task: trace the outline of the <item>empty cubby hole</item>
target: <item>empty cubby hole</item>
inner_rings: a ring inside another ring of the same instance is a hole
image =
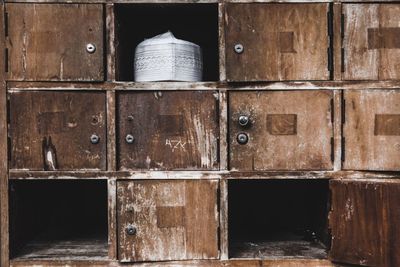
[[[330,241],[327,220],[329,192],[328,180],[247,180],[228,180],[228,214],[229,258],[283,259],[287,258],[310,259],[326,259]]]
[[[10,248],[11,258],[21,260],[44,260],[48,259],[65,260],[102,260],[107,259],[108,249],[107,181],[103,180],[17,180],[10,183]]]
[[[116,4],[114,9],[115,13],[115,21],[116,71],[116,80],[121,81],[134,81],[134,55],[136,46],[141,42],[145,40],[168,31],[172,32],[176,38],[195,43],[201,47],[203,56],[203,81],[219,81],[219,57],[218,34],[218,4],[214,3],[211,4]]]

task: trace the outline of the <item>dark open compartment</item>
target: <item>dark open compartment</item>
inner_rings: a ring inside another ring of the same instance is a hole
[[[327,258],[327,250],[329,246],[330,239],[327,226],[328,201],[329,196],[328,180],[286,180],[229,180],[228,185],[228,204],[229,254],[230,258],[290,258],[323,259]]]
[[[188,4],[115,4],[115,11],[116,35],[115,41],[116,47],[116,80],[123,81],[134,81],[134,55],[136,46],[144,40],[166,32],[171,31],[176,38],[192,42],[198,45],[202,48],[203,60],[203,81],[219,81],[219,75],[218,20],[218,5],[216,4],[202,4],[198,5]]]
[[[107,258],[108,249],[107,184],[106,180],[57,180],[38,180],[32,181],[21,180],[11,182],[10,187],[10,239],[11,259],[28,259],[39,260],[46,259],[69,260],[102,260]]]

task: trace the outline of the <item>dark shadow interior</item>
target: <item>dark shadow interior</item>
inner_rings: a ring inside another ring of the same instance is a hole
[[[136,46],[144,40],[166,32],[171,31],[176,38],[192,42],[198,45],[202,48],[203,58],[203,81],[219,81],[219,75],[218,20],[218,4],[203,4],[199,5],[185,4],[115,4],[116,42],[116,79],[120,81],[134,81],[134,54]]]
[[[106,258],[108,249],[107,244],[108,233],[107,202],[107,182],[102,180],[20,180],[10,182],[10,220],[10,238],[11,258],[38,259],[89,259]]]
[[[229,253],[231,258],[327,258],[326,252],[329,247],[330,238],[327,223],[328,204],[329,196],[328,180],[246,180],[229,180],[228,185],[228,205]]]

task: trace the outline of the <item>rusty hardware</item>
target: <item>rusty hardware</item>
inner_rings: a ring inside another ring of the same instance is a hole
[[[247,134],[245,133],[239,133],[237,136],[237,142],[242,145],[243,145],[247,144],[249,139]]]
[[[129,224],[126,228],[126,233],[129,235],[135,235],[137,231],[136,227],[132,226],[134,225]]]
[[[91,143],[94,144],[98,144],[100,140],[100,137],[96,134],[92,134],[90,138]]]
[[[236,44],[234,47],[234,51],[238,54],[239,54],[243,53],[244,49],[244,48],[242,44]]]
[[[94,44],[90,43],[89,42],[86,46],[86,51],[91,54],[95,52],[96,50],[96,46]]]
[[[249,126],[250,122],[250,120],[248,116],[244,115],[240,115],[238,121],[240,126],[244,127]]]
[[[125,138],[126,142],[126,143],[131,144],[133,144],[135,139],[133,136],[134,135],[128,134],[127,134]]]

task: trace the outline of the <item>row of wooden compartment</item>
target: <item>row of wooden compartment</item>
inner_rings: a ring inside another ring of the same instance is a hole
[[[400,76],[400,36],[399,19],[400,3],[351,3],[335,4],[334,9],[332,3],[269,3],[185,4],[83,4],[5,3],[5,11],[6,79],[22,81],[98,81],[110,80],[133,81],[134,48],[143,40],[170,30],[179,38],[194,42],[202,47],[204,63],[204,81],[226,80],[232,82],[256,81],[328,80],[398,80]],[[95,51],[87,51],[87,44],[94,45]]]
[[[221,92],[212,90],[178,91],[116,91],[115,102],[106,101],[106,91],[13,91],[9,93],[9,119],[10,169],[39,171],[44,170],[92,170],[115,171],[107,168],[107,154],[112,152],[116,160],[116,170],[220,170],[220,155],[227,155],[229,171],[308,170],[334,170],[334,159],[341,161],[343,170],[400,171],[400,90],[377,90],[350,90],[230,91],[222,99]],[[247,125],[241,125],[239,119],[242,115],[248,118]],[[115,141],[110,149],[108,137],[110,133]],[[107,114],[107,110],[115,110],[115,118]],[[247,143],[239,139],[247,137]],[[341,155],[335,152],[341,147]]]
[[[89,180],[15,180],[10,182],[10,249],[12,262],[57,260],[62,261],[100,261],[108,259],[109,246],[117,245],[119,262],[151,262],[175,260],[218,259],[227,252],[228,259],[329,259],[336,262],[370,266],[396,266],[400,265],[399,241],[399,226],[400,180],[330,180],[325,179],[267,180],[119,180],[114,187],[107,186],[106,180]]]

